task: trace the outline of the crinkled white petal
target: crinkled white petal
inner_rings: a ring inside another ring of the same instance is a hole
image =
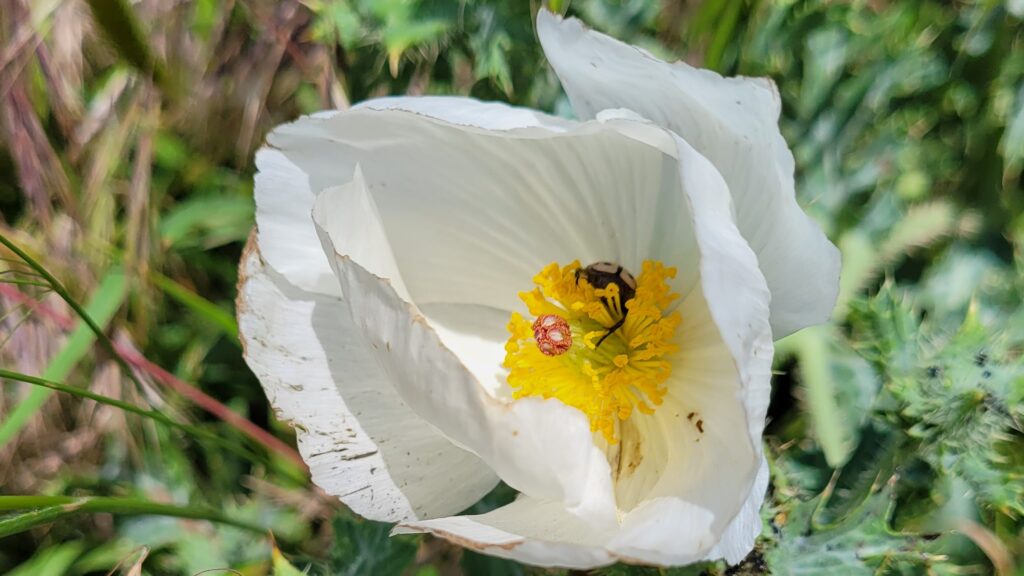
[[[698,351],[711,349],[717,340],[709,336],[699,337],[696,328],[681,327],[681,355],[691,355],[691,362],[682,361],[682,369],[675,376],[673,395],[682,398],[688,393],[703,398],[708,436],[718,436],[720,446],[731,445],[735,450],[736,428],[719,426],[713,410],[726,406],[735,398],[741,400],[745,414],[747,437],[754,461],[753,476],[748,469],[741,493],[746,495],[740,507],[733,515],[716,517],[716,529],[724,521],[725,527],[708,558],[723,557],[732,564],[738,562],[750,552],[761,529],[759,511],[768,484],[768,471],[761,441],[771,396],[771,370],[773,353],[770,303],[773,297],[766,279],[759,271],[757,258],[736,229],[714,220],[713,213],[723,218],[729,211],[729,190],[721,175],[713,173],[708,160],[696,153],[682,137],[676,137],[680,153],[680,167],[685,182],[689,179],[689,188],[701,192],[689,195],[701,251],[701,279],[702,295],[720,339],[732,356],[736,373],[732,381],[739,385],[735,395],[725,395],[713,405],[708,402],[709,396],[720,392],[723,382],[720,378],[701,389],[695,384],[700,381]],[[722,450],[717,454],[708,454],[709,461],[719,460],[713,466],[722,466]],[[710,492],[724,484],[720,478],[705,487]],[[705,175],[703,180],[698,177],[701,166]]]
[[[455,353],[466,368],[472,373],[491,396],[510,400],[513,392],[507,382],[507,371],[502,366],[506,354],[505,345],[508,339],[507,324],[509,320],[509,312],[492,307],[468,304],[450,304],[439,303],[421,305],[420,309],[444,345]]]
[[[724,78],[712,71],[697,69],[681,62],[669,64],[642,50],[585,28],[577,19],[564,20],[543,9],[538,14],[538,33],[546,55],[561,81],[580,119],[592,118],[605,109],[627,108],[677,133],[713,163],[726,180],[733,196],[739,229],[755,251],[772,295],[771,322],[776,339],[803,327],[823,322],[830,316],[838,294],[839,254],[814,222],[803,213],[795,199],[794,160],[777,125],[780,108],[779,96],[770,80],[753,78]]]
[[[369,345],[355,328],[347,307],[338,298],[297,288],[263,262],[259,251],[251,245],[241,260],[238,307],[239,328],[247,362],[258,378],[277,413],[296,428],[299,449],[309,466],[314,482],[364,517],[384,522],[443,516],[461,511],[487,493],[497,482],[496,476],[478,457],[452,444],[406,405],[391,386],[388,375],[374,359]]]
[[[343,185],[328,188],[318,195],[310,206],[308,217],[315,234],[318,229],[314,219],[314,212],[318,214],[317,220],[322,229],[348,257],[360,263],[371,273],[379,277],[386,278],[401,298],[412,301],[396,261],[376,203],[368,189],[361,168],[357,164],[351,179]],[[328,269],[336,286],[337,280],[328,258]],[[318,248],[324,253],[320,238],[317,234],[314,238]]]

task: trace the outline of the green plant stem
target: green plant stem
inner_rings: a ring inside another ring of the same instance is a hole
[[[0,496],[0,511],[12,511],[30,509],[36,509],[20,515],[0,521],[0,538],[77,513],[106,513],[122,515],[157,515],[210,521],[260,533],[266,532],[266,527],[229,517],[211,509],[198,507],[158,503],[138,498],[95,496],[82,497],[62,496]]]
[[[141,390],[143,386],[126,360],[116,349],[113,343],[100,326],[95,322],[91,316],[70,294],[60,281],[38,262],[4,235],[0,233],[0,243],[10,250],[40,275],[50,286],[52,290],[60,296],[92,331],[104,349],[118,364],[126,376]]]
[[[254,455],[212,433],[197,427],[179,422],[158,411],[144,409],[129,403],[80,388],[47,379],[24,374],[0,368],[0,379],[6,379],[15,380],[91,400],[123,410],[185,432],[203,440],[210,441],[235,453],[247,459],[255,459]]]

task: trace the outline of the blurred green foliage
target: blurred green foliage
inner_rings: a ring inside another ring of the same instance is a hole
[[[1020,1],[828,0],[563,0],[549,5],[668,60],[682,58],[728,74],[771,76],[785,103],[780,125],[797,158],[799,200],[844,252],[842,290],[832,325],[807,330],[778,343],[775,388],[766,443],[773,470],[763,536],[752,556],[737,568],[709,565],[664,571],[616,565],[600,574],[1020,574],[1024,567],[1024,308],[1024,209],[1024,6]],[[251,0],[10,2],[0,13],[0,201],[3,234],[21,243],[85,302],[112,270],[123,270],[132,281],[129,298],[113,319],[116,337],[239,414],[287,438],[291,431],[273,421],[260,388],[242,362],[232,316],[237,260],[252,223],[252,157],[267,129],[300,114],[387,94],[458,94],[571,113],[534,37],[533,18],[539,3],[478,0]],[[81,516],[0,539],[0,571],[16,574],[100,574],[137,567],[145,574],[188,574],[229,567],[243,574],[294,574],[300,566],[318,574],[526,574],[543,572],[413,537],[388,538],[388,527],[356,518],[311,490],[284,455],[258,447],[251,439],[166,389],[137,386],[119,375],[111,360],[99,352],[60,379],[147,408],[221,438],[219,442],[69,394],[33,410],[34,423],[0,450],[0,494],[103,495],[219,510],[233,519],[274,532],[281,550],[263,535],[208,521],[114,513]],[[0,358],[27,374],[43,374],[59,348],[27,356],[23,342],[62,342],[62,332],[6,298]],[[48,294],[26,267],[4,259],[0,280],[38,299]],[[12,380],[4,384],[0,415],[10,415],[26,390]],[[508,493],[496,493],[482,507],[508,500]]]

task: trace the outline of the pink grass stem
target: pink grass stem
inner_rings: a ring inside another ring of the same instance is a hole
[[[234,412],[222,403],[195,387],[179,379],[166,370],[147,359],[140,353],[130,347],[114,342],[114,348],[124,359],[134,369],[146,374],[153,380],[176,392],[207,412],[235,428],[270,450],[290,459],[302,469],[308,472],[308,468],[296,450],[249,420]],[[72,318],[27,295],[12,285],[0,283],[0,294],[29,307],[33,312],[53,322],[66,331],[73,329],[75,323]]]

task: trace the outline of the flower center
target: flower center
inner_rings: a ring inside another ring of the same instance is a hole
[[[681,321],[680,312],[665,312],[678,295],[671,293],[666,280],[675,276],[676,270],[655,261],[645,261],[640,275],[635,279],[619,265],[598,262],[583,269],[578,261],[565,266],[554,263],[547,265],[533,280],[537,288],[520,294],[534,321],[514,312],[507,327],[510,333],[503,365],[509,370],[508,380],[515,398],[534,396],[557,399],[584,412],[590,420],[592,430],[597,431],[611,444],[618,443],[620,422],[629,419],[634,410],[650,415],[664,398],[671,365],[666,356],[678,350],[672,338]]]

